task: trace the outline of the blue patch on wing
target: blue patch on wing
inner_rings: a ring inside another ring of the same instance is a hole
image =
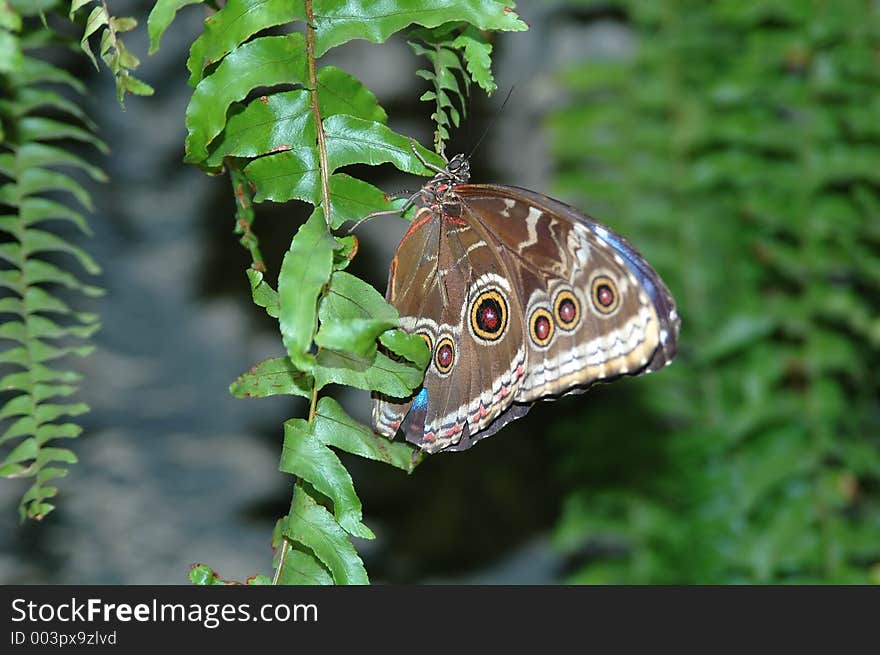
[[[428,390],[425,388],[423,388],[413,401],[412,404],[412,409],[420,410],[427,407],[428,399]]]
[[[408,413],[400,425],[399,430],[407,441],[421,445],[424,433],[424,423],[427,415],[428,397],[428,390],[423,388],[413,400]]]
[[[655,273],[648,266],[644,260],[629,244],[624,242],[620,237],[598,224],[592,223],[590,227],[600,238],[614,248],[625,261],[649,296],[656,307],[663,307],[665,303],[665,298],[654,282]]]

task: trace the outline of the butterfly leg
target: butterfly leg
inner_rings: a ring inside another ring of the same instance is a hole
[[[417,192],[408,198],[406,203],[400,209],[383,210],[370,213],[357,221],[348,231],[349,234],[353,233],[356,228],[367,221],[379,216],[388,215],[396,215],[401,216],[411,207],[419,196],[421,192]]]
[[[448,171],[433,164],[427,161],[417,150],[415,140],[410,137],[410,145],[414,154],[425,167],[443,175],[447,175]],[[444,160],[448,163],[444,153],[440,153]]]

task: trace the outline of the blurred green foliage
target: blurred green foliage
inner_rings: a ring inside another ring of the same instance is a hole
[[[82,182],[86,177],[97,183],[107,181],[106,174],[82,155],[76,144],[89,145],[106,155],[109,147],[95,135],[96,127],[80,106],[86,85],[63,68],[51,63],[72,44],[68,38],[48,26],[48,18],[62,8],[58,0],[0,0],[0,395],[0,478],[29,481],[19,504],[19,519],[41,520],[54,510],[57,485],[78,458],[68,444],[83,432],[75,419],[89,410],[85,403],[73,401],[82,375],[68,368],[70,356],[88,356],[95,348],[88,342],[100,326],[97,314],[78,310],[79,294],[94,298],[104,291],[82,279],[82,271],[93,277],[102,271],[97,261],[77,243],[92,233],[84,213],[93,210],[91,195]]]
[[[579,421],[560,419],[552,430],[568,495],[556,534],[559,547],[578,556],[571,580],[581,582],[668,583],[880,583],[880,314],[880,5],[862,0],[834,2],[731,0],[614,3],[611,14],[625,20],[635,36],[635,52],[625,61],[584,61],[562,74],[566,103],[550,117],[558,192],[632,239],[668,282],[683,317],[679,359],[664,372],[593,392],[601,408]]]

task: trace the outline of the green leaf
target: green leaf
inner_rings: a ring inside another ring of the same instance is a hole
[[[251,268],[247,270],[247,274],[250,284],[253,301],[257,306],[265,308],[268,315],[278,319],[279,313],[278,294],[268,283],[263,280],[263,273]]]
[[[36,382],[76,382],[81,379],[81,375],[67,371],[58,371],[38,364],[32,367],[32,374]]]
[[[318,158],[315,147],[308,145],[256,159],[244,168],[244,173],[255,188],[254,201],[259,202],[267,200],[282,202],[293,199],[297,199],[317,204],[317,196],[321,195]]]
[[[374,390],[394,398],[407,398],[423,381],[423,370],[413,364],[395,361],[378,351],[372,361],[344,352],[322,350],[317,357],[317,365],[314,370],[314,377],[319,389],[331,383],[346,385],[368,390]]]
[[[320,505],[308,494],[304,485],[297,481],[288,521],[285,530],[285,536],[308,547],[331,573],[336,584],[369,584],[368,576],[358,555],[345,533],[325,508]]]
[[[98,63],[90,47],[88,39],[93,34],[102,27],[108,24],[109,17],[106,8],[102,5],[98,5],[93,8],[87,20],[83,35],[80,44],[81,48],[88,56],[94,65],[98,70]],[[70,12],[73,13],[73,7]]]
[[[328,570],[311,554],[297,548],[298,544],[291,542],[293,546],[287,551],[278,580],[280,585],[333,585],[333,580]]]
[[[301,0],[262,0],[258,2],[251,0],[229,0],[220,10],[206,19],[203,33],[192,45],[187,63],[187,67],[190,72],[189,84],[195,88],[205,69],[221,60],[255,34],[268,28],[292,22],[296,20],[305,20],[306,14]]]
[[[77,459],[73,452],[65,448],[41,448],[38,452],[35,464],[39,467],[41,467],[49,463],[61,462],[71,464],[77,463]]]
[[[72,309],[63,301],[47,292],[45,289],[37,286],[29,286],[26,291],[23,303],[29,313],[46,312],[53,312],[63,314],[70,314]]]
[[[392,352],[416,364],[420,369],[424,370],[430,361],[431,353],[427,345],[422,337],[416,334],[410,334],[398,329],[393,329],[382,334],[380,340],[382,344]]]
[[[465,96],[462,92],[455,74],[448,67],[444,67],[435,72],[430,72],[422,70],[417,71],[417,75],[432,82],[435,86],[435,90],[440,89],[451,91],[457,96],[463,106],[465,102]],[[451,106],[449,101],[448,105]]]
[[[248,397],[264,397],[281,394],[288,394],[310,399],[313,380],[310,375],[299,370],[293,365],[287,357],[280,357],[263,361],[238,377],[230,386],[230,392],[233,396],[241,398]]]
[[[78,391],[78,387],[71,385],[53,385],[37,384],[34,390],[34,399],[38,402],[42,402],[46,400],[54,398],[69,397]]]
[[[31,195],[53,191],[66,191],[72,195],[87,209],[91,211],[93,207],[90,195],[81,185],[68,175],[47,169],[39,168],[29,168],[24,170],[19,179],[19,193],[23,195]]]
[[[48,108],[68,114],[85,124],[88,129],[94,131],[98,128],[81,107],[71,100],[51,90],[38,87],[25,87],[17,89],[15,97],[7,100],[0,100],[0,111],[16,117],[20,117],[32,113],[35,109]]]
[[[137,20],[131,17],[111,17],[110,21],[110,25],[116,33],[125,33],[134,30],[137,26]]]
[[[109,149],[107,145],[88,131],[66,122],[40,117],[33,116],[20,119],[18,125],[18,137],[21,142],[30,141],[40,141],[62,139],[72,139],[91,144],[104,154],[109,154]]]
[[[54,220],[65,220],[73,223],[85,234],[91,237],[93,233],[82,214],[60,203],[41,197],[26,197],[20,207],[20,216],[25,225],[33,225],[43,221]]]
[[[338,114],[345,114],[373,122],[387,123],[387,115],[385,111],[379,104],[375,95],[358,80],[348,73],[334,66],[324,66],[318,71],[317,76],[321,114],[324,118]]]
[[[315,343],[321,348],[349,353],[358,357],[372,357],[376,349],[376,340],[379,335],[395,323],[394,322],[372,319],[362,319],[352,318],[344,321],[332,320],[323,321],[315,337]]]
[[[316,137],[316,129],[311,113],[310,92],[302,89],[260,97],[250,102],[243,110],[230,115],[222,135],[211,144],[209,157],[205,162],[210,166],[219,166],[225,156],[249,157],[307,147],[314,148]]]
[[[321,442],[347,452],[391,465],[410,473],[422,458],[422,452],[417,448],[404,442],[396,443],[374,433],[368,428],[349,417],[337,401],[325,396],[318,401],[316,417],[312,431]]]
[[[25,276],[30,284],[36,284],[46,282],[51,282],[60,284],[68,288],[77,290],[89,296],[95,297],[103,295],[104,291],[100,288],[82,283],[77,278],[54,265],[38,259],[30,259],[25,262],[24,272]]]
[[[36,408],[35,417],[40,424],[54,421],[63,416],[70,416],[72,417],[80,415],[89,411],[89,407],[84,403],[67,403],[63,404],[41,404]]]
[[[49,513],[54,510],[54,504],[33,502],[27,504],[22,502],[19,507],[19,514],[22,520],[25,518],[29,518],[41,520]],[[33,490],[42,490],[36,485],[30,488]]]
[[[371,285],[348,273],[342,272],[335,272],[332,276],[327,292],[320,304],[319,317],[322,321],[344,321],[355,318],[360,319],[372,319],[387,323],[391,326],[395,325],[398,319],[398,311],[386,301]]]
[[[76,12],[83,7],[99,0],[71,0],[69,14],[69,18],[73,19]]]
[[[243,45],[226,57],[212,73],[198,83],[186,111],[186,124],[188,131],[186,142],[186,162],[197,163],[204,161],[208,155],[208,146],[222,131],[226,122],[226,112],[232,103],[241,100],[255,87],[283,84],[305,83],[307,78],[304,36],[295,33],[282,36],[259,38]]]
[[[324,120],[329,164],[332,170],[355,163],[378,165],[384,163],[391,163],[401,171],[422,175],[433,175],[433,171],[425,167],[414,154],[412,148],[412,140],[393,131],[385,125],[345,115],[335,115]],[[444,165],[442,158],[418,144],[414,144],[418,151],[426,160],[440,167]]]
[[[491,59],[492,45],[488,43],[480,32],[472,27],[468,27],[465,31],[454,40],[452,45],[456,48],[462,49],[467,68],[472,80],[478,84],[487,94],[491,94],[497,87],[494,81],[491,69]]]
[[[0,419],[5,419],[14,416],[29,415],[34,407],[34,402],[32,398],[29,394],[22,394],[14,397],[5,403],[0,410]]]
[[[155,90],[148,84],[127,73],[117,77],[117,99],[121,102],[125,92],[141,96],[152,96]]]
[[[60,348],[49,345],[41,341],[31,341],[29,351],[29,358],[32,364],[49,361],[70,355],[75,355],[83,357],[91,354],[94,350],[94,346],[89,345],[78,347],[66,347]]]
[[[39,83],[58,83],[67,85],[79,93],[83,94],[87,91],[85,85],[78,79],[66,71],[43,60],[25,56],[21,69],[17,73],[17,81],[23,85],[33,85]]]
[[[15,421],[9,425],[0,438],[0,445],[21,436],[33,435],[36,427],[36,422],[33,416],[27,415]]]
[[[315,343],[323,348],[342,351],[370,359],[374,356],[376,346],[376,339],[386,330],[396,325],[398,318],[397,311],[384,300],[370,285],[351,275],[343,272],[337,272],[332,275],[330,285],[321,301],[318,314],[321,326],[315,337]]]
[[[29,460],[34,460],[37,456],[39,449],[37,442],[34,438],[29,438],[24,440],[14,448],[10,452],[0,463],[0,475],[9,475],[5,470],[11,465],[23,462]]]
[[[36,371],[37,365],[71,355],[75,355],[79,357],[86,357],[94,352],[95,348],[93,345],[56,347],[42,341],[34,341],[30,342],[29,357],[30,365],[35,367],[31,370]],[[46,371],[72,378],[66,381],[74,381],[79,380],[81,376],[70,371],[55,371],[47,367],[42,367]],[[61,379],[54,377],[42,378],[40,379]]]
[[[19,321],[5,321],[0,324],[0,339],[15,340],[23,343],[29,340],[30,335],[27,332],[23,323]],[[0,387],[9,388],[8,385],[0,384]]]
[[[42,425],[37,428],[35,436],[37,440],[41,445],[51,440],[61,438],[77,438],[82,432],[82,428],[78,425],[71,423],[66,423],[62,424],[50,424]]]
[[[332,206],[332,215],[333,227],[337,228],[346,222],[351,221],[355,222],[374,212],[387,211],[394,209],[401,209],[405,203],[405,199],[398,199],[390,200],[383,191],[368,183],[343,173],[337,173],[330,176],[330,194]]]
[[[14,215],[6,215],[4,216],[0,216],[0,230],[14,237],[18,238],[22,230],[21,222],[18,216]],[[14,244],[3,244],[6,245],[16,245]]]
[[[24,304],[20,298],[16,297],[7,297],[0,300],[0,313],[15,313],[20,315],[25,313]]]
[[[17,292],[22,292],[25,285],[22,281],[22,272],[16,269],[10,270],[0,270],[0,287]]]
[[[14,32],[19,32],[22,28],[22,22],[21,17],[6,0],[2,0],[0,3],[0,28],[2,28]]]
[[[19,40],[16,35],[6,30],[0,29],[0,73],[7,74],[11,74],[20,70],[24,63]]]
[[[148,53],[151,55],[158,51],[164,33],[174,19],[178,11],[186,6],[203,2],[203,0],[157,0],[148,17],[148,31],[150,39],[150,45]]]
[[[104,182],[108,180],[106,174],[99,168],[91,164],[82,158],[66,150],[40,143],[32,142],[20,146],[17,153],[17,166],[22,169],[27,168],[62,165],[74,167],[84,171],[95,181]]]
[[[398,0],[394,3],[368,2],[352,2],[348,0],[325,0],[315,9],[314,18],[316,33],[316,56],[320,57],[330,49],[354,39],[366,39],[376,43],[383,43],[391,35],[411,24],[433,27],[452,21],[467,21],[479,29],[513,31],[527,30],[527,26],[519,19],[517,15],[502,4],[494,1],[477,0]]]
[[[220,579],[211,567],[203,564],[195,564],[191,566],[188,575],[189,579],[192,584],[200,586],[225,585],[226,583]]]
[[[300,228],[283,260],[279,277],[279,322],[283,341],[292,362],[301,371],[311,371],[314,365],[314,357],[310,351],[317,323],[316,316],[318,299],[332,272],[333,252],[337,245],[329,233],[321,211],[316,210]]]
[[[358,248],[358,241],[355,235],[351,235],[344,237],[340,237],[336,239],[340,247],[334,251],[333,266],[334,271],[345,269],[355,256]]]
[[[337,131],[327,134],[328,150],[332,168],[354,163],[373,163],[392,162],[401,170],[427,175],[433,172],[423,166],[413,154],[409,139],[396,134],[380,123],[369,122],[349,116],[337,115],[325,120],[325,130],[329,126]],[[280,202],[298,198],[319,205],[321,198],[317,152],[311,144],[257,159],[245,167],[245,173],[256,189],[255,200],[259,202],[266,200]],[[330,176],[333,226],[337,227],[348,220],[357,220],[372,212],[403,205],[403,200],[390,202],[382,192],[367,183],[343,174]],[[438,166],[443,166],[443,159],[417,144],[420,153]]]
[[[93,258],[82,249],[72,244],[50,232],[33,228],[25,231],[23,246],[27,255],[45,252],[65,252],[75,257],[88,273],[95,275],[101,273],[101,268]]]
[[[70,336],[75,336],[81,338],[87,338],[93,335],[100,327],[97,323],[89,326],[62,326],[47,318],[39,315],[33,315],[28,318],[28,329],[31,334],[41,335],[39,337],[52,339]]]
[[[362,505],[356,494],[351,477],[336,455],[312,434],[308,421],[301,419],[292,419],[285,422],[284,435],[284,443],[279,469],[308,482],[317,490],[332,500],[334,515],[340,526],[352,535],[370,539],[374,538],[373,534],[362,522]]]

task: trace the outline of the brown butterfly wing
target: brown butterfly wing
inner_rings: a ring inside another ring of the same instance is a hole
[[[673,298],[659,277],[635,249],[620,236],[571,207],[540,194],[514,187],[464,184],[454,187],[454,201],[419,210],[392,263],[387,299],[399,309],[402,329],[424,335],[433,352],[421,391],[404,402],[381,398],[374,404],[374,428],[391,437],[400,432],[427,451],[462,450],[525,414],[534,400],[582,390],[596,381],[651,371],[668,363],[675,354],[679,324]]]
[[[401,315],[400,326],[407,331],[424,335],[432,350],[432,360],[426,372],[422,392],[404,403],[380,397],[374,404],[374,428],[391,437],[399,430],[410,440],[429,452],[465,449],[473,443],[475,435],[484,436],[484,432],[511,403],[525,375],[525,351],[520,316],[523,310],[510,282],[511,274],[491,235],[484,233],[479,222],[466,219],[452,207],[446,206],[442,216],[425,207],[417,213],[410,230],[401,242],[392,264],[387,297]]]
[[[522,317],[528,350],[527,375],[515,400],[523,402],[580,390],[595,382],[627,374],[634,375],[649,372],[668,364],[675,355],[680,322],[673,298],[658,275],[633,246],[616,233],[561,202],[525,189],[495,185],[461,185],[455,189],[473,219],[494,235],[504,256],[511,262],[508,268],[516,275],[515,284],[525,310]],[[549,329],[536,329],[549,324]]]

